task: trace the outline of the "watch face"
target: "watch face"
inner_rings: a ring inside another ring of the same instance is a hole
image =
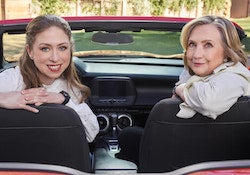
[[[69,94],[67,92],[63,91],[62,90],[62,94],[66,97],[69,97]]]

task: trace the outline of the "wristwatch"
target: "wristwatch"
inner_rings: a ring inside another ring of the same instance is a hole
[[[63,104],[64,105],[68,103],[70,99],[70,95],[66,92],[64,91],[59,92],[64,96],[65,100],[60,104]]]

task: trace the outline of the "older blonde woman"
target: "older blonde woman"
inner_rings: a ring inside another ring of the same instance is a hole
[[[241,43],[235,27],[228,19],[216,16],[205,16],[194,20],[185,25],[181,34],[181,43],[184,50],[184,64],[186,68],[180,77],[180,81],[176,84],[175,91],[175,95],[180,97],[184,101],[180,106],[180,110],[177,115],[178,117],[187,118],[191,117],[197,112],[214,119],[219,115],[229,110],[232,105],[235,104],[239,97],[243,96],[250,95],[250,71],[246,68],[247,58],[242,49]]]

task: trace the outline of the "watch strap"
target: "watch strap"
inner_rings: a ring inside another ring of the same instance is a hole
[[[64,91],[59,92],[63,95],[65,99],[61,104],[66,105],[68,103],[70,99],[70,95],[66,92]]]

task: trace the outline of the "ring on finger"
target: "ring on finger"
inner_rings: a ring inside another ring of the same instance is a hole
[[[35,102],[37,102],[38,101],[38,97],[36,95],[33,100]]]

